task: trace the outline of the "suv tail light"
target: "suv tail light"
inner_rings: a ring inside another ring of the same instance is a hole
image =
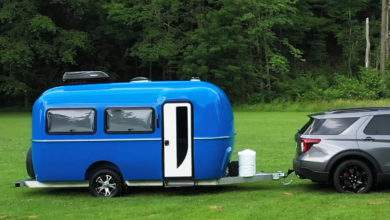
[[[300,142],[301,148],[301,152],[304,153],[308,151],[314,144],[316,144],[320,143],[321,139],[317,139],[305,138],[301,138]]]

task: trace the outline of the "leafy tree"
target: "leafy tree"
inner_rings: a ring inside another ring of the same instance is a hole
[[[135,76],[147,76],[153,80],[182,79],[198,76],[203,80],[210,81],[219,85],[227,91],[234,102],[262,102],[277,99],[314,99],[334,97],[375,98],[389,94],[380,86],[380,91],[367,92],[371,86],[382,85],[373,75],[359,69],[363,65],[364,49],[363,21],[367,16],[371,19],[372,66],[378,66],[378,54],[380,7],[379,0],[357,0],[353,1],[319,0],[158,0],[151,1],[141,0],[128,1],[124,0],[2,0],[0,4],[0,102],[7,104],[20,103],[29,104],[43,91],[49,87],[60,84],[62,72],[72,70],[106,70],[118,81],[126,81]],[[336,84],[335,79],[345,79],[346,85]],[[359,87],[364,89],[354,93],[347,91]],[[371,77],[374,81],[366,80]]]
[[[256,1],[252,0],[240,1],[228,0],[226,1],[220,1],[220,8],[206,14],[205,19],[205,25],[194,31],[191,38],[191,42],[186,49],[184,63],[182,70],[185,76],[198,75],[205,79],[216,82],[224,87],[235,98],[246,100],[251,94],[256,93],[264,92],[271,96],[273,90],[273,82],[281,78],[281,74],[288,72],[289,66],[289,62],[286,57],[292,55],[298,57],[300,56],[300,52],[288,42],[288,38],[280,37],[278,29],[292,25],[289,18],[295,14],[295,5],[290,1],[285,0],[271,1]]]
[[[364,46],[365,42],[363,37],[364,31],[363,25],[362,25],[365,18],[359,18],[359,12],[367,8],[368,0],[351,0],[343,1],[329,0],[327,6],[328,10],[328,14],[335,22],[330,27],[334,32],[339,44],[342,45],[345,63],[349,74],[352,74],[352,68],[357,66],[362,60],[361,56],[359,60],[359,53],[361,54],[365,47]]]
[[[0,64],[2,75],[4,76],[0,82],[0,87],[6,96],[19,96],[23,93],[26,106],[30,97],[30,93],[36,86],[43,88],[53,83],[60,73],[51,73],[48,71],[56,71],[67,65],[76,64],[77,52],[86,48],[88,42],[86,34],[80,31],[66,30],[57,26],[52,19],[39,13],[39,1],[27,1],[23,0],[13,1],[3,1],[0,11],[0,22],[1,26],[0,43]],[[41,73],[42,68],[48,72]],[[35,80],[39,78],[38,82]]]

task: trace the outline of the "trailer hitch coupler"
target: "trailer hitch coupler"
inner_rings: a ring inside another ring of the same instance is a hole
[[[294,172],[294,169],[288,169],[288,170],[285,176],[283,177],[286,178],[290,175],[290,174]]]

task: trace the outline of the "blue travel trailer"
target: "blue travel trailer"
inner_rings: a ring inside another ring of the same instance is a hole
[[[188,81],[158,81],[154,82],[141,78],[126,83],[109,83],[101,82],[109,76],[102,72],[66,72],[63,79],[70,84],[49,89],[40,96],[33,106],[32,117],[32,146],[27,158],[27,170],[32,179],[17,182],[15,186],[27,186],[33,188],[58,187],[88,187],[95,196],[114,196],[120,194],[125,186],[186,186],[227,184],[240,181],[226,178],[234,143],[234,123],[231,105],[225,93],[215,85],[195,79]],[[237,175],[237,163],[230,163],[230,176]],[[277,178],[268,174],[268,178]]]

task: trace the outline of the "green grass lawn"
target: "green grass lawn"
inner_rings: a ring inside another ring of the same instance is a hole
[[[196,219],[200,218],[223,219],[253,218],[260,219],[317,219],[381,219],[390,218],[390,194],[388,189],[363,195],[343,194],[338,194],[331,188],[314,184],[307,180],[294,179],[290,185],[284,185],[279,181],[270,181],[212,188],[182,189],[137,189],[121,197],[112,199],[100,199],[90,196],[87,190],[45,190],[13,188],[14,181],[26,177],[25,170],[25,154],[30,142],[31,134],[31,121],[30,114],[24,113],[4,113],[0,114],[0,219],[52,219],[71,218],[94,219],[144,218],[159,219],[173,218],[178,219]],[[232,159],[237,159],[236,152],[247,147],[257,151],[257,171],[267,171],[286,170],[291,167],[295,149],[293,138],[295,131],[307,120],[305,112],[235,112],[237,134],[235,153]]]

